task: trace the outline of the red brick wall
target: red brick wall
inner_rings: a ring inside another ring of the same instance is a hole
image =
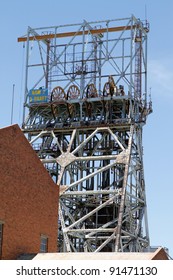
[[[168,257],[165,250],[162,248],[158,248],[153,255],[152,260],[168,260]]]
[[[14,125],[6,128],[0,129],[0,220],[4,221],[3,243],[2,254],[2,259],[16,259],[18,255],[25,253],[38,253],[40,250],[40,235],[43,234],[48,236],[48,252],[57,252],[57,234],[58,212],[58,187],[54,183],[48,173],[45,169],[18,126]]]

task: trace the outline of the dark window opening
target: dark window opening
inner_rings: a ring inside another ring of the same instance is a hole
[[[41,235],[40,250],[41,253],[45,253],[48,252],[48,237],[43,235]]]
[[[3,235],[3,223],[0,222],[0,260],[2,257],[2,249]]]

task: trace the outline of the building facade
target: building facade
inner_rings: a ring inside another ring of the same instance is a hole
[[[59,193],[57,185],[55,185],[50,176],[40,161],[20,129],[17,125],[16,125],[0,129],[0,185],[0,259],[17,259],[20,255],[25,253],[34,254],[40,252],[57,252],[58,210],[58,195]]]

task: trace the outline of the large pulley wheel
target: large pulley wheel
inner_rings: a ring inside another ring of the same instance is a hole
[[[52,90],[51,97],[51,102],[55,102],[57,101],[64,100],[66,99],[66,95],[64,89],[62,87],[58,86],[56,87]]]
[[[93,98],[98,96],[97,94],[97,90],[94,84],[92,83],[90,84],[88,84],[86,92],[86,98]],[[93,102],[90,102],[86,101],[86,115],[90,118],[92,117],[93,111]]]
[[[80,92],[79,88],[75,85],[71,85],[68,90],[67,93],[67,100],[79,99],[80,97]],[[74,104],[72,104],[68,103],[68,110],[70,118],[73,117],[74,114],[75,108]]]
[[[75,85],[71,85],[68,90],[67,93],[67,99],[70,100],[75,99],[79,99],[80,97],[80,92],[79,88]]]
[[[97,97],[97,90],[94,84],[92,83],[87,86],[86,95],[87,98],[92,98]]]
[[[54,88],[51,93],[51,108],[52,114],[55,120],[58,115],[58,109],[57,102],[64,101],[67,99],[66,96],[65,92],[63,88],[59,86],[58,86]]]
[[[108,80],[109,81],[105,83],[103,90],[103,96],[108,96],[111,95],[112,97],[115,91],[116,85],[112,76],[109,76]]]

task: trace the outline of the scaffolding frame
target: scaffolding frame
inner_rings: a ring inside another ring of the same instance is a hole
[[[142,132],[147,117],[152,111],[152,104],[147,99],[147,34],[149,30],[148,24],[141,21],[132,16],[130,18],[92,22],[84,21],[78,24],[39,28],[28,28],[27,36],[18,38],[18,42],[26,42],[26,67],[23,122],[22,127],[25,134],[46,168],[60,189],[58,249],[62,252],[140,252],[149,247],[149,239],[143,161]]]

